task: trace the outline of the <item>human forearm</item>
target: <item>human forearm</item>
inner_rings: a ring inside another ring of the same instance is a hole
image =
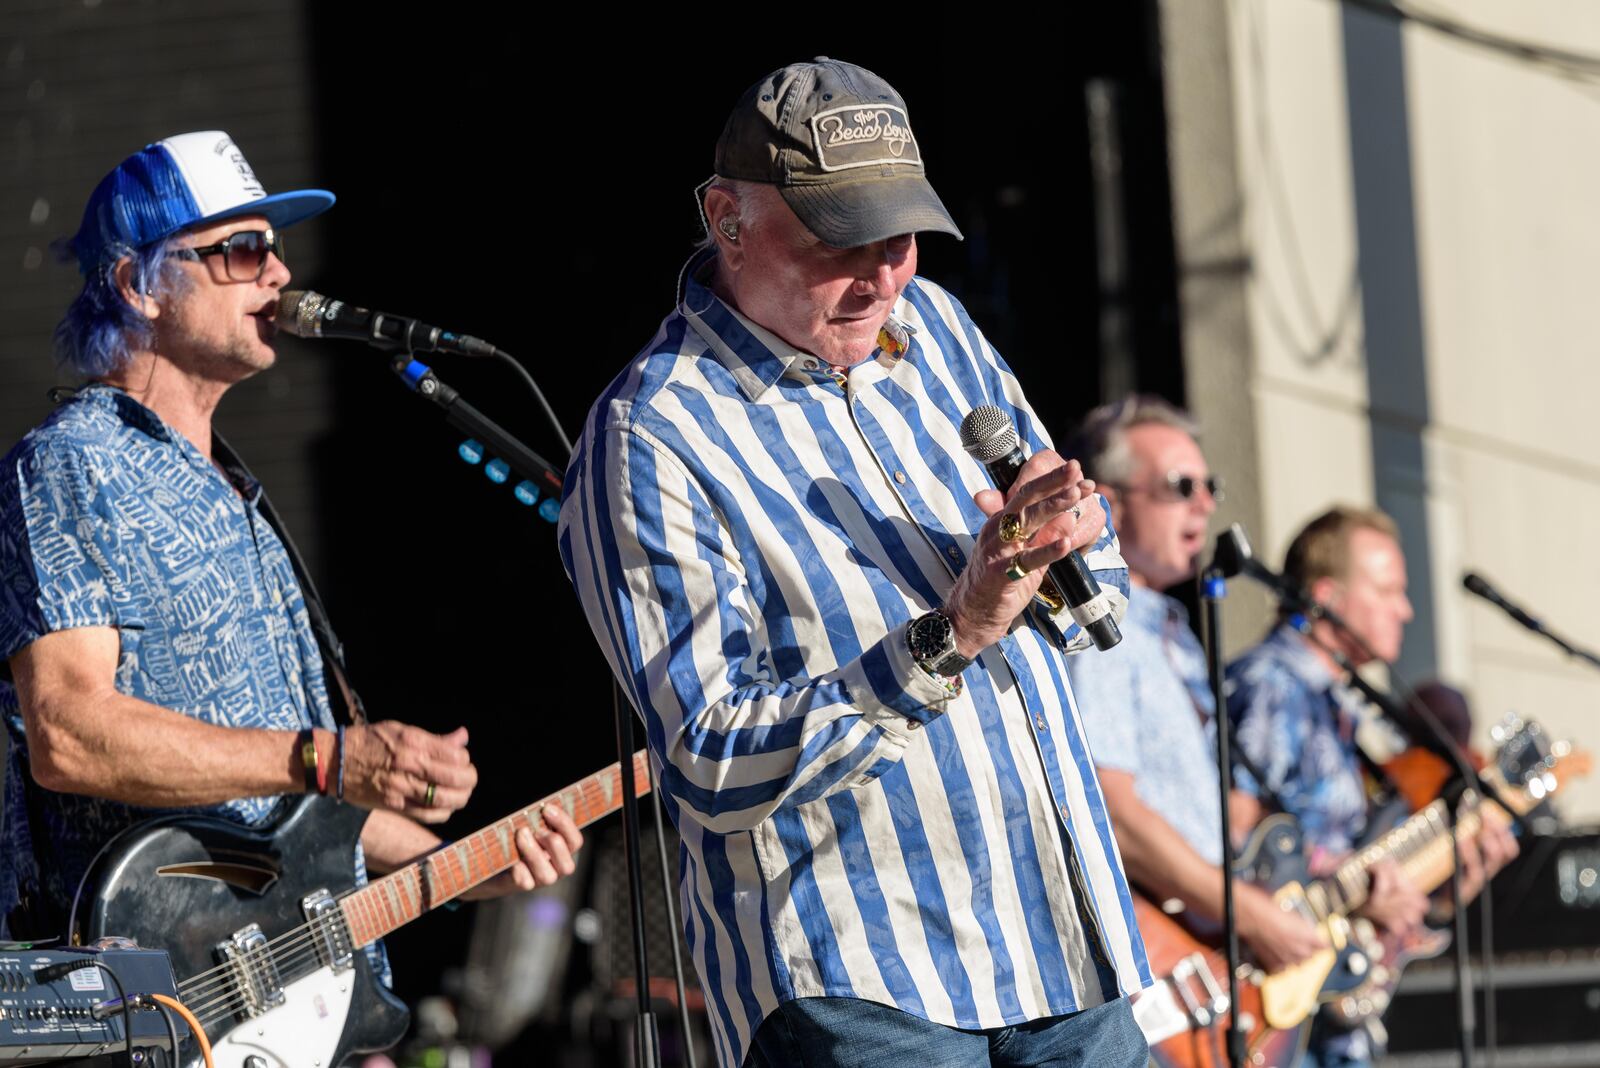
[[[1124,865],[1130,879],[1157,901],[1176,898],[1208,920],[1219,920],[1222,910],[1222,882],[1218,867],[1204,859],[1173,827],[1140,800],[1134,790],[1133,777],[1126,772],[1100,768],[1099,775]]]
[[[299,731],[218,726],[120,693],[113,684],[121,639],[113,628],[83,627],[46,634],[13,655],[9,661],[21,706],[32,775],[44,788],[154,807],[201,805],[247,797],[270,796],[304,790],[307,782]],[[477,778],[467,754],[465,729],[443,736],[391,721],[349,727],[341,750],[332,731],[315,731],[317,755],[327,789],[336,790],[342,776],[345,799],[365,807],[388,806],[436,822],[466,802]]]
[[[148,807],[173,807],[211,804],[238,798],[300,792],[305,786],[297,732],[219,727],[112,691],[90,696],[55,698],[24,707],[24,719],[32,776],[45,789],[93,796]],[[318,750],[332,752],[333,734],[319,731]]]

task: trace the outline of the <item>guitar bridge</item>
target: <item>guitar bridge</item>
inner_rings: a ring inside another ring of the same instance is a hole
[[[285,996],[276,963],[264,933],[258,924],[251,924],[233,933],[228,940],[218,944],[216,950],[219,957],[233,972],[237,988],[243,999],[242,1012],[249,1017],[258,1016],[285,1002]]]
[[[326,889],[318,889],[302,899],[301,906],[313,935],[318,956],[322,964],[336,971],[348,970],[352,965],[354,951],[348,926],[336,900]]]
[[[1203,955],[1196,952],[1178,961],[1172,969],[1171,976],[1172,983],[1190,1016],[1198,1027],[1209,1027],[1230,1009],[1229,999],[1225,991],[1220,988]],[[1196,980],[1205,996],[1204,1002],[1196,996],[1190,980]]]

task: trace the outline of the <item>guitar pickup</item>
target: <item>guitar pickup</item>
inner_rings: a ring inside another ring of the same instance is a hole
[[[227,940],[216,945],[217,956],[233,971],[237,988],[243,1000],[241,1011],[248,1017],[257,1016],[283,1003],[286,999],[276,962],[264,933],[258,924],[251,924],[238,930]]]
[[[334,897],[325,889],[318,889],[302,899],[301,906],[310,928],[321,963],[338,971],[348,970],[352,965],[354,951],[350,934],[345,918]]]

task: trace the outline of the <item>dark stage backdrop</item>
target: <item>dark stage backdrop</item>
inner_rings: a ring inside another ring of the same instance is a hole
[[[92,183],[123,154],[162,134],[213,125],[232,131],[270,190],[307,182],[335,190],[340,202],[323,220],[289,233],[294,284],[487,338],[521,358],[574,436],[591,401],[671,310],[677,273],[699,231],[691,190],[710,173],[713,145],[732,101],[763,72],[795,59],[825,53],[873,67],[904,94],[933,181],[968,237],[964,244],[935,234],[921,243],[921,272],[952,289],[1015,368],[1057,439],[1101,396],[1100,311],[1114,299],[1133,314],[1134,380],[1181,399],[1154,1],[1036,13],[950,4],[865,15],[826,11],[782,19],[754,8],[693,5],[646,17],[565,7],[559,26],[524,9],[457,4],[403,25],[372,19],[369,5],[187,0],[93,0],[71,4],[9,2],[17,17],[0,23],[0,118],[27,152],[1,156],[0,435],[8,445],[43,413],[49,329],[73,288],[73,272],[43,259],[44,241],[71,230]],[[352,670],[373,712],[442,730],[466,723],[483,779],[471,805],[444,833],[463,833],[614,759],[609,675],[559,564],[553,528],[454,456],[460,437],[387,371],[384,357],[360,346],[283,339],[281,366],[227,398],[217,422],[255,465],[302,540],[349,652]],[[1100,293],[1084,85],[1097,76],[1118,86],[1130,271],[1126,290]],[[521,385],[503,368],[440,357],[434,368],[480,408],[560,465],[563,451]],[[402,994],[430,992],[467,932],[463,913],[422,921],[394,939]],[[48,189],[47,218],[32,202]]]

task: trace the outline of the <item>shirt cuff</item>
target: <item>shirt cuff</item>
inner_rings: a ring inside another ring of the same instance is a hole
[[[954,694],[912,659],[905,639],[909,621],[894,628],[846,670],[846,682],[856,706],[871,720],[880,721],[892,729],[896,726],[924,725],[945,712]]]

